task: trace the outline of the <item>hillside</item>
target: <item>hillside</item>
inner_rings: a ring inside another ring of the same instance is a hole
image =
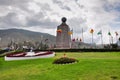
[[[0,30],[0,36],[1,40],[0,43],[1,45],[0,46],[3,47],[7,46],[11,41],[13,41],[17,43],[21,43],[25,41],[28,41],[33,43],[36,42],[42,42],[40,41],[45,42],[46,42],[47,39],[47,43],[51,44],[52,45],[53,44],[54,46],[55,40],[55,36],[45,33],[35,32],[30,31],[21,29],[7,29],[5,30]]]

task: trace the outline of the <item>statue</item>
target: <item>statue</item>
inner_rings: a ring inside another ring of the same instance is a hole
[[[64,17],[61,19],[62,23],[57,27],[57,31],[56,42],[56,48],[59,48],[66,49],[70,48],[71,36],[67,33],[70,32],[70,28],[69,27],[66,23],[67,19]]]

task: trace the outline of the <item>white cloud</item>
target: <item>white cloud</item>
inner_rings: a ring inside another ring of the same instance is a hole
[[[22,28],[39,32],[42,28],[42,32],[49,33],[53,35],[56,35],[56,31],[57,25],[60,25],[61,23],[61,19],[63,16],[67,17],[67,24],[71,27],[69,28],[73,28],[74,32],[74,37],[81,37],[81,30],[83,27],[84,33],[84,39],[86,42],[90,42],[91,38],[91,33],[90,35],[89,31],[92,27],[95,30],[94,35],[94,40],[96,43],[100,43],[100,38],[97,34],[97,33],[101,28],[103,31],[104,44],[105,43],[109,43],[109,38],[107,34],[109,30],[110,30],[112,34],[116,31],[120,34],[120,26],[119,28],[120,22],[120,0],[0,0],[0,11],[3,13],[0,13],[0,27],[1,29],[8,28]],[[115,35],[113,35],[114,41],[115,41]],[[33,29],[36,28],[35,30]]]

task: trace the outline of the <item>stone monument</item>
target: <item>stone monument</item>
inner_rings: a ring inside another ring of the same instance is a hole
[[[67,19],[64,17],[61,19],[62,23],[57,27],[57,31],[56,42],[56,48],[65,49],[66,49],[70,48],[71,42],[71,37],[68,33],[70,32],[70,28],[69,27],[66,23]]]

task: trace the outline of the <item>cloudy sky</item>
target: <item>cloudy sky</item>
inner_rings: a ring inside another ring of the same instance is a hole
[[[114,43],[116,41],[115,32],[116,30],[120,37],[120,0],[0,0],[0,29],[5,29],[14,28],[25,29],[40,32],[48,33],[54,35],[56,35],[56,32],[57,26],[61,24],[61,19],[62,17],[66,17],[67,19],[67,23],[71,29],[73,29],[74,32],[73,37],[76,38],[80,38],[82,29],[83,27],[84,33],[83,32],[84,37],[84,41],[88,43],[92,42],[91,41],[91,36],[90,32],[89,32],[91,28],[94,29],[94,42],[97,43],[101,43],[100,36],[96,34],[101,30],[102,30],[103,34],[103,42],[105,43],[109,43],[109,40],[108,31],[110,31],[114,39]]]

